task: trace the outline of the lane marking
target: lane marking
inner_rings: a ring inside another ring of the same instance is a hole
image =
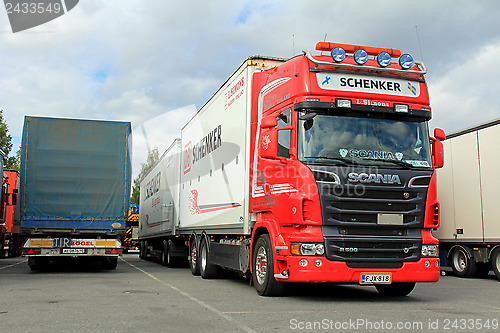
[[[0,270],[8,268],[24,263],[25,263],[29,260],[26,259],[26,260],[12,264],[5,266],[0,268]]]
[[[203,307],[213,312],[226,320],[231,323],[236,325],[246,332],[249,333],[256,333],[256,331],[240,322],[230,316],[226,315],[225,312],[221,311],[214,307],[197,298],[182,290],[160,279],[138,267],[129,262],[122,258],[119,259],[123,261],[132,267],[143,273],[152,279],[168,287]]]

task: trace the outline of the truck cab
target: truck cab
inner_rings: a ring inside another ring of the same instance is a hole
[[[260,233],[269,232],[274,254],[274,282],[267,278],[262,288],[264,294],[282,281],[335,282],[351,282],[375,285],[380,292],[408,295],[417,282],[430,282],[439,280],[438,241],[431,234],[431,229],[439,227],[439,203],[436,197],[435,169],[443,164],[442,140],[445,134],[437,128],[432,138],[427,124],[432,117],[425,77],[426,69],[423,63],[414,63],[411,56],[398,50],[329,43],[317,43],[317,50],[330,53],[314,56],[307,52],[275,68],[254,74],[253,90],[259,92],[253,99],[255,132],[251,208],[258,218],[253,233],[255,246]],[[256,273],[269,258],[254,256],[253,268]]]

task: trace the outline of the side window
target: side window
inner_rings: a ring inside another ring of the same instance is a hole
[[[277,119],[277,124],[276,128],[278,129],[278,156],[281,157],[290,158],[290,152],[291,130],[289,127],[291,126],[291,107],[281,112]]]
[[[288,108],[281,112],[279,116],[277,118],[277,127],[279,130],[279,128],[291,126],[291,108]]]

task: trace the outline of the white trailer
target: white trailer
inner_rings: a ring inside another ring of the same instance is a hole
[[[252,56],[247,58],[211,98],[183,128],[181,134],[182,139],[177,139],[140,183],[139,227],[140,258],[157,257],[165,265],[169,266],[179,264],[177,259],[188,258],[187,247],[189,239],[194,247],[191,256],[195,257],[202,231],[208,231],[212,234],[237,235],[250,235],[251,231],[248,197],[249,190],[250,158],[250,133],[253,73],[279,65],[286,60],[277,58]]]
[[[140,250],[140,257],[145,258],[150,255],[155,257],[159,257],[164,265],[171,265],[180,258],[188,256],[182,239],[175,239],[178,234],[176,231],[179,225],[179,200],[180,178],[180,166],[181,150],[180,139],[176,139],[155,164],[150,172],[141,180],[140,187],[139,224],[138,237],[141,245]]]
[[[500,280],[500,212],[498,208],[498,192],[499,184],[497,176],[497,171],[500,164],[500,119],[491,122],[448,135],[444,142],[444,149],[446,153],[444,167],[438,170],[438,198],[441,204],[441,226],[433,233],[440,241],[442,263],[447,261],[457,276],[468,277],[487,274],[492,268]]]

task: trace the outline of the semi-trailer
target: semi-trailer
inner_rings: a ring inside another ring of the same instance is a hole
[[[441,203],[442,224],[434,234],[440,240],[441,261],[450,266],[457,277],[470,277],[488,274],[491,269],[500,280],[500,229],[497,194],[498,183],[495,179],[498,167],[500,146],[500,120],[495,120],[450,134],[443,143],[446,150],[445,166],[438,172],[438,197]]]
[[[140,183],[139,235],[141,259],[157,255],[165,266],[187,256],[191,272],[206,279],[216,277],[221,267],[249,277],[260,295],[281,295],[287,282],[336,282],[374,285],[382,295],[408,295],[417,282],[436,282],[440,274],[438,240],[431,235],[431,229],[439,227],[439,203],[436,197],[435,168],[442,167],[444,131],[436,129],[432,138],[429,134],[428,122],[431,118],[425,66],[399,50],[322,42],[316,44],[317,55],[305,52],[288,60],[250,55],[183,128],[180,135]]]
[[[16,222],[26,240],[21,253],[28,257],[28,263],[31,269],[41,269],[52,260],[71,257],[81,257],[101,261],[104,269],[113,269],[117,267],[118,256],[123,252],[119,238],[124,233],[129,205],[131,165],[130,145],[131,139],[131,126],[129,122],[121,122],[25,116],[21,147],[21,167],[19,187],[19,218]]]
[[[5,193],[5,217],[4,221],[6,230],[4,244],[4,256],[15,257],[21,255],[21,248],[23,244],[23,239],[20,233],[19,226],[14,225],[15,207],[17,203],[18,189],[18,183],[19,171],[15,170],[4,170],[3,175],[4,175]]]
[[[0,258],[5,257],[5,251],[4,246],[6,235],[5,217],[6,201],[6,181],[3,170],[4,170],[5,157],[3,151],[0,150],[0,178],[1,176],[0,185]]]

